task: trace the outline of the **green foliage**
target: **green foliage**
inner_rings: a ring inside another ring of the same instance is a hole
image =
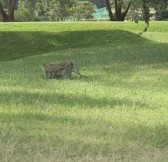
[[[29,5],[23,0],[19,0],[18,3],[18,8],[15,12],[15,17],[16,21],[30,21],[32,19],[30,10],[27,8],[26,9],[26,5]]]
[[[35,12],[34,10],[35,16],[39,17],[38,16],[44,15],[44,7],[42,1],[37,1],[35,5]]]
[[[6,10],[8,7],[8,0],[0,0],[0,1]]]
[[[92,18],[92,14],[94,11],[92,3],[87,1],[81,1],[67,0],[61,1],[63,0],[41,0],[36,3],[36,8],[35,12],[37,16],[46,14],[48,16],[49,20],[54,21],[63,21],[70,18],[70,16],[72,16],[78,20],[85,19],[87,19]]]
[[[47,15],[49,19],[49,20],[54,21],[62,21],[68,16],[69,16],[67,9],[67,4],[62,3],[61,0],[50,0],[52,1],[48,1],[45,9]]]
[[[70,16],[69,13],[69,8],[72,4],[72,1],[70,0],[63,0],[65,1],[61,0],[39,0],[36,4],[36,11],[35,9],[36,16],[40,15],[44,15],[44,14],[48,16],[49,20],[54,21],[62,21],[66,19],[66,18]]]
[[[156,16],[155,19],[158,20],[164,20],[162,21],[167,20],[168,20],[168,10],[161,10],[163,11],[156,12]]]
[[[72,14],[76,20],[89,19],[91,19],[93,17],[92,14],[94,12],[94,8],[92,3],[88,1],[80,1],[78,2],[71,8]]]

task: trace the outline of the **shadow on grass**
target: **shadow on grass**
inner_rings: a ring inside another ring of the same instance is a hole
[[[0,113],[0,121],[2,125],[8,122],[8,129],[5,130],[9,132],[8,139],[10,135],[12,139],[16,132],[22,132],[22,134],[31,137],[39,137],[42,139],[48,138],[55,139],[55,137],[59,137],[59,141],[65,141],[62,143],[70,145],[74,144],[74,148],[73,146],[72,149],[78,149],[79,144],[81,153],[83,153],[89,149],[92,151],[98,151],[103,150],[103,154],[107,155],[110,153],[114,146],[121,151],[125,151],[126,144],[130,148],[126,151],[130,151],[131,143],[133,147],[135,145],[142,148],[149,147],[161,148],[159,149],[167,148],[168,144],[167,136],[168,130],[168,126],[161,124],[153,126],[149,125],[137,124],[134,123],[134,119],[127,120],[121,120],[119,125],[116,119],[108,121],[101,119],[98,120],[89,118],[85,119],[78,117],[74,117],[62,115],[63,116],[55,115],[50,115],[42,113],[36,113],[24,112],[19,114],[7,113]],[[56,130],[58,125],[59,131],[53,131]],[[46,133],[43,133],[45,129]],[[75,136],[72,136],[73,132]],[[118,148],[117,145],[121,145]],[[91,141],[95,138],[96,140]],[[13,128],[11,132],[11,127]],[[120,124],[122,123],[122,127]],[[57,144],[61,142],[57,142]],[[75,127],[75,133],[74,131]]]
[[[117,30],[112,30],[106,31],[99,30],[95,31],[86,31],[52,32],[0,32],[0,45],[1,43],[0,49],[1,53],[0,58],[1,61],[6,61],[15,59],[20,58],[46,53],[53,52],[66,49],[77,48],[100,46],[104,47],[105,46],[110,46],[129,45],[143,44],[150,43],[150,41],[149,40],[145,39],[138,35],[127,31]]]
[[[150,106],[144,103],[136,101],[131,101],[127,99],[112,98],[110,99],[104,98],[94,99],[96,98],[91,98],[85,95],[79,96],[75,95],[74,97],[72,94],[58,94],[54,93],[48,94],[36,93],[20,92],[22,91],[18,92],[0,92],[0,99],[1,97],[0,103],[3,104],[9,104],[20,105],[43,106],[49,104],[59,105],[71,107],[76,107],[74,106],[82,107],[87,108],[85,107],[92,108],[103,108],[108,107],[115,108],[116,106],[123,107],[121,106],[132,108],[136,107],[143,108],[150,108]]]

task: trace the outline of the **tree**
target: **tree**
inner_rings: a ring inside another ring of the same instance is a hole
[[[15,21],[14,14],[16,0],[8,0],[8,12],[6,13],[3,7],[2,2],[0,2],[0,13],[2,16],[2,18],[4,22]]]
[[[111,9],[111,5],[109,0],[106,0],[107,8],[109,14],[110,20],[110,21],[114,21],[115,19]]]
[[[168,9],[167,8],[168,4],[168,0],[152,0],[153,4],[154,2],[154,7],[156,11],[156,18],[155,16],[156,20],[168,20]]]
[[[126,16],[127,16],[127,15],[132,3],[132,0],[129,1],[125,0],[114,0],[114,3],[113,4],[109,3],[112,1],[108,0],[105,0],[107,5],[107,9],[109,13],[110,21],[124,21]],[[137,5],[139,5],[139,8],[143,9],[142,10],[142,17],[146,24],[149,26],[149,0],[137,0],[132,4],[134,4],[133,9]],[[112,4],[114,7],[114,12],[115,12],[113,15],[112,10]],[[153,3],[152,1],[154,0],[150,0],[151,3]],[[135,21],[138,22],[138,20]],[[163,0],[166,1],[168,0]]]
[[[124,7],[125,3],[124,4],[124,0],[114,0],[114,2],[115,14],[112,13],[110,0],[105,0],[107,5],[107,9],[109,13],[110,21],[124,21],[127,14],[130,8],[132,1],[133,0],[129,1],[128,5],[127,5],[125,10],[123,11],[122,11]]]
[[[77,18],[76,19],[76,20],[89,19],[93,17],[92,14],[94,11],[94,7],[92,3],[88,1],[81,1],[77,2],[70,10],[73,12],[71,12],[73,17]]]
[[[15,12],[15,16],[17,21],[30,21],[32,18],[31,11],[27,8],[25,7],[27,7],[27,3],[30,3],[28,2],[23,0],[19,0],[18,3],[18,8]]]
[[[98,10],[100,8],[102,8],[106,7],[106,1],[102,0],[87,0],[89,1],[97,6]]]
[[[36,15],[41,15],[39,14],[44,13],[48,16],[49,20],[54,21],[61,21],[65,20],[69,15],[70,17],[69,11],[69,7],[73,6],[72,5],[73,0],[72,2],[72,0],[38,0],[36,4],[36,9],[35,11]]]
[[[162,11],[167,9],[168,1],[168,0],[153,0],[153,2],[155,5],[155,9],[158,11]]]
[[[38,0],[35,5],[36,7],[35,12],[36,16],[45,15],[43,14],[47,15],[48,19],[51,21],[63,21],[70,18],[78,20],[92,18],[92,13],[94,12],[94,8],[92,3],[88,1],[82,0]]]

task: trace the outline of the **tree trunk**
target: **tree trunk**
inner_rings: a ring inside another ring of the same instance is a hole
[[[116,21],[123,21],[121,15],[122,15],[121,12],[121,6],[118,6],[116,10]]]
[[[106,0],[107,8],[107,9],[109,13],[110,21],[124,21],[127,14],[131,5],[132,1],[130,1],[125,11],[122,13],[122,5],[120,0],[118,3],[118,0],[114,0],[115,8],[115,18],[111,10],[111,8],[110,1],[108,0]]]
[[[130,1],[128,5],[126,10],[122,13],[121,17],[122,21],[124,21],[127,14],[131,5],[132,1]]]
[[[15,0],[9,0],[8,11],[9,20],[11,21],[15,21],[14,16],[15,2]]]
[[[5,22],[9,21],[9,17],[8,16],[5,12],[1,3],[0,1],[0,14],[2,15],[2,19],[4,23]]]
[[[107,8],[109,14],[110,20],[110,21],[114,21],[114,16],[111,10],[110,0],[109,2],[109,0],[106,0]]]
[[[146,0],[142,0],[142,7],[143,11],[142,9],[143,13],[143,17],[145,21],[145,22],[147,25],[148,27],[149,25],[149,20],[150,18],[149,13],[149,9],[147,5],[147,1]]]
[[[15,21],[14,16],[15,2],[15,0],[9,0],[8,3],[8,14],[5,12],[1,3],[0,1],[0,13],[2,16],[3,22],[6,22]]]

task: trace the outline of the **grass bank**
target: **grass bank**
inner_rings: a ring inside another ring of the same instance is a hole
[[[92,22],[62,23],[53,23],[47,22],[43,23],[42,22],[38,23],[0,23],[0,41],[1,61],[11,60],[26,57],[33,55],[40,55],[38,54],[53,52],[62,50],[67,49],[81,48],[99,46],[103,47],[108,46],[113,47],[126,45],[133,46],[137,46],[145,44],[152,42],[166,43],[167,38],[168,26],[166,22],[161,22],[157,23],[153,22],[150,25],[149,32],[144,34],[141,36],[138,34],[144,30],[145,24],[141,22],[139,24],[127,22],[126,23],[96,22]]]
[[[86,22],[83,23],[0,23],[0,70],[0,158],[3,161],[46,161],[52,162],[59,161],[96,161],[111,162],[132,161],[139,162],[143,161],[160,162],[168,162],[168,94],[168,45],[167,22],[152,22],[148,32],[138,35],[144,28],[143,22],[139,25],[127,22],[127,23]],[[40,67],[42,63],[52,62],[67,59],[75,60],[79,66],[82,74],[88,76],[88,78],[79,79],[74,73],[72,80],[45,80]]]

